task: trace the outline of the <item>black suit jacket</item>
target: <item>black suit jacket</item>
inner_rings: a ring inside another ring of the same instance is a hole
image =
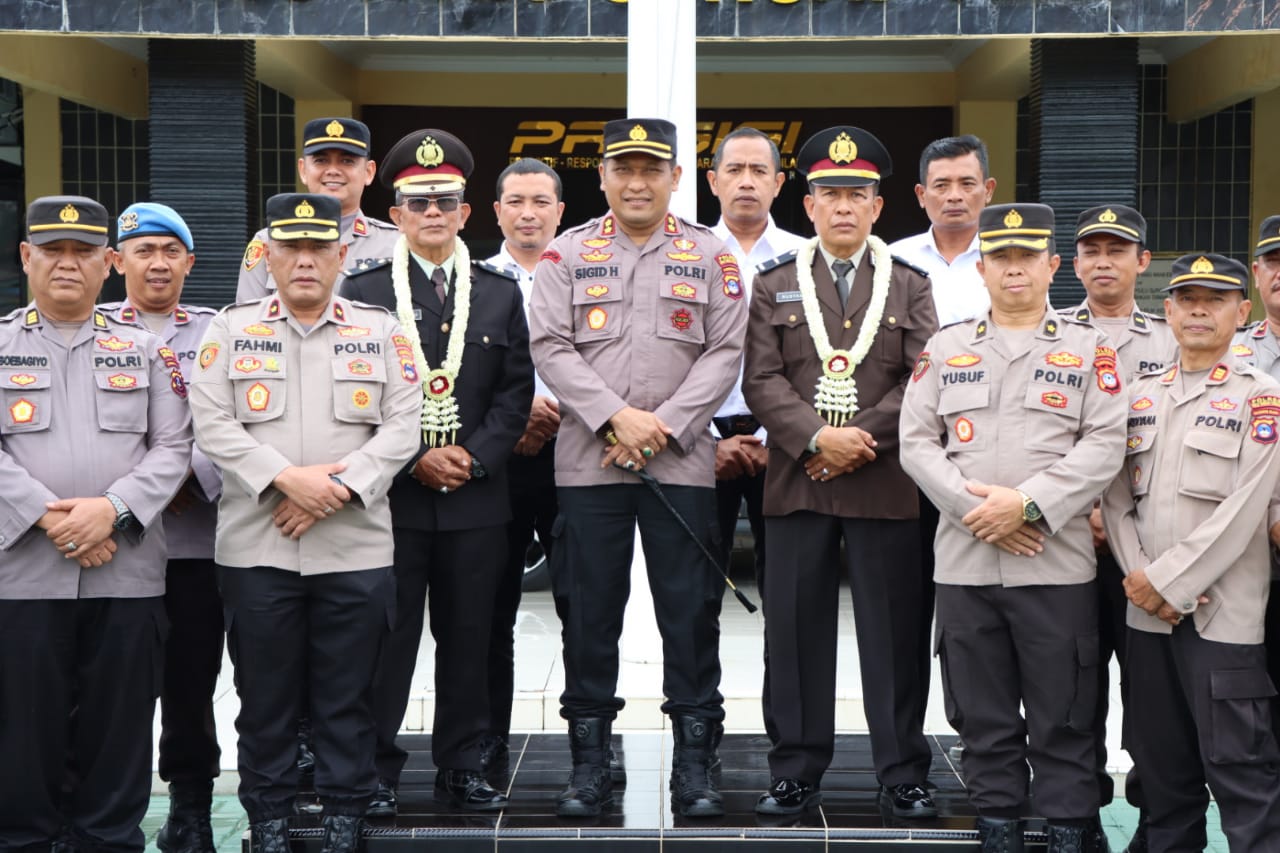
[[[462,426],[457,439],[483,466],[488,474],[444,496],[409,476],[415,463],[428,449],[423,443],[417,456],[397,477],[389,493],[394,526],[425,530],[459,530],[505,524],[511,517],[506,462],[527,424],[533,398],[533,367],[529,352],[529,335],[519,286],[512,275],[481,260],[472,263],[471,305],[460,372],[455,389]],[[411,291],[423,353],[434,370],[443,363],[450,332],[444,331],[445,323],[452,327],[456,287],[451,287],[443,307],[418,263],[409,262]],[[396,311],[390,262],[348,275],[342,285],[341,296]],[[425,378],[425,366],[418,365],[419,373]]]

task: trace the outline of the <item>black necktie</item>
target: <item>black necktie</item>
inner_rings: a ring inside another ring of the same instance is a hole
[[[431,279],[434,285],[435,293],[443,307],[446,299],[446,274],[442,267],[438,267],[432,272]]]
[[[854,265],[850,260],[835,260],[832,265],[836,278],[835,282],[840,299],[842,308],[846,306],[850,290],[850,284],[847,277],[849,272],[853,269]]]

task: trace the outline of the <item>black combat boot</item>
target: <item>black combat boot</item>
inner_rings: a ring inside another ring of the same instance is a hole
[[[334,814],[325,814],[321,822],[324,832],[321,853],[362,853],[364,848],[363,839],[364,819],[358,816]]]
[[[670,784],[672,807],[678,814],[688,817],[715,817],[724,815],[723,801],[712,772],[713,764],[718,763],[715,751],[716,723],[699,717],[677,715],[672,717],[672,728],[674,740],[672,769]]]
[[[976,824],[980,845],[980,853],[1024,853],[1023,823],[1021,819],[1010,819],[987,817],[979,817]]]
[[[1087,825],[1049,823],[1046,827],[1047,838],[1046,853],[1110,853],[1109,843],[1099,821],[1095,819]]]
[[[212,793],[212,780],[195,783],[171,783],[169,787],[170,807],[168,817],[157,834],[156,845],[164,853],[215,853],[210,817]]]
[[[289,821],[287,817],[273,819],[251,823],[250,827],[251,841],[251,853],[290,853],[289,840]]]
[[[602,808],[613,804],[612,785],[608,757],[611,722],[600,718],[581,718],[568,721],[573,766],[567,787],[558,797],[556,814],[566,817],[591,817],[599,815]]]

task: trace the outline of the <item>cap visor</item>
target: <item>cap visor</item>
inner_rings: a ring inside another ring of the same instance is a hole
[[[324,150],[335,149],[367,158],[369,154],[368,148],[349,141],[342,142],[338,141],[323,140],[305,145],[302,150],[303,155],[310,155]]]
[[[1259,257],[1272,251],[1280,250],[1280,236],[1260,241],[1255,248],[1253,255],[1255,257]]]
[[[335,241],[339,239],[341,233],[335,228],[330,228],[306,226],[291,226],[287,227],[274,227],[270,229],[269,234],[270,239],[283,241],[308,239],[322,241]]]
[[[675,155],[669,150],[655,149],[652,144],[644,145],[633,145],[629,144],[624,147],[620,147],[609,150],[603,155],[605,160],[626,154],[644,154],[662,160],[671,160]]]
[[[1044,237],[1039,238],[1027,237],[1006,237],[989,241],[980,241],[980,253],[988,254],[1003,248],[1012,247],[1024,248],[1034,251],[1048,251],[1048,238]]]
[[[42,245],[61,240],[73,240],[93,246],[106,246],[108,242],[107,229],[94,226],[60,227],[52,229],[33,231],[28,234],[28,242],[34,245]]]
[[[465,188],[465,182],[456,178],[444,181],[404,183],[393,188],[404,196],[425,195],[431,195],[462,192]]]
[[[1128,241],[1138,243],[1143,242],[1143,238],[1137,231],[1118,224],[1092,224],[1081,228],[1076,234],[1076,240],[1095,234],[1103,234],[1115,236]]]
[[[1185,286],[1201,286],[1212,290],[1245,292],[1245,287],[1235,280],[1226,281],[1202,277],[1202,276],[1191,275],[1177,278],[1172,281],[1169,286],[1163,288],[1161,292],[1170,292]]]

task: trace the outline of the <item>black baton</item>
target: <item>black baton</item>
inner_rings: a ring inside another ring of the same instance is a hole
[[[629,469],[615,462],[617,466],[638,476],[672,515],[679,525],[695,543],[715,569],[720,573],[724,581],[744,608],[750,613],[756,613],[758,608],[735,585],[726,571],[674,505],[670,502],[658,480],[643,469]]]

